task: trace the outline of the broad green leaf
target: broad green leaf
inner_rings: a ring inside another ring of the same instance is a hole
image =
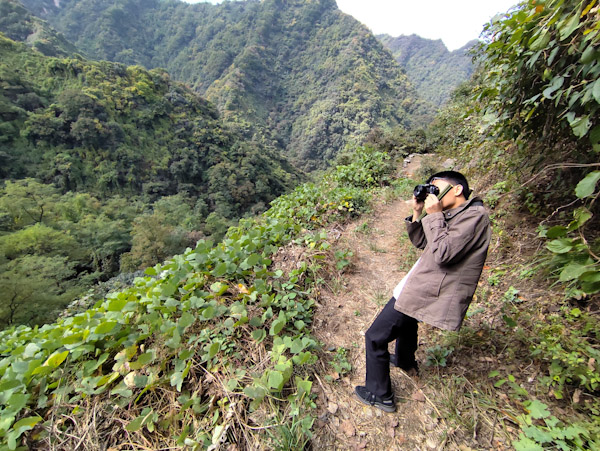
[[[261,342],[266,336],[266,331],[263,329],[257,329],[253,331],[252,331],[251,335],[254,340],[258,342]]]
[[[204,309],[202,310],[202,314],[203,318],[208,319],[206,320],[212,319],[215,315],[215,309],[211,304]]]
[[[296,377],[295,381],[297,389],[297,395],[300,399],[304,394],[310,394],[312,387],[312,382],[308,380],[303,380],[298,377]]]
[[[559,254],[563,254],[568,252],[572,249],[574,245],[571,239],[563,238],[561,239],[557,239],[549,242],[546,246],[551,252]]]
[[[546,235],[547,238],[552,239],[561,237],[565,237],[567,233],[567,227],[563,226],[554,226],[547,230]]]
[[[592,218],[593,214],[585,207],[580,207],[575,210],[573,214],[574,220],[569,226],[568,230],[571,231],[575,230],[583,225]]]
[[[130,368],[133,370],[141,369],[142,368],[153,361],[154,359],[154,352],[150,351],[140,355],[136,361],[130,363]]]
[[[117,324],[117,322],[113,321],[107,321],[102,323],[98,326],[96,328],[93,332],[98,335],[106,334],[110,332],[114,329]]]
[[[295,338],[297,339],[294,339],[290,347],[290,352],[293,354],[297,354],[301,352],[305,347],[305,346],[300,338]]]
[[[51,368],[57,368],[67,357],[69,353],[69,351],[68,350],[60,353],[55,353],[50,356],[43,365],[45,366],[49,366]]]
[[[583,265],[575,262],[571,262],[563,268],[560,274],[559,279],[561,282],[565,282],[579,278],[583,274],[589,271],[590,267],[587,265]]]
[[[513,328],[517,326],[517,324],[514,319],[506,315],[503,315],[502,317],[505,322],[509,327]]]
[[[112,299],[109,303],[107,310],[110,311],[115,312],[122,311],[122,310],[129,300],[125,298],[126,299]]]
[[[590,128],[592,123],[588,116],[584,116],[574,120],[570,124],[573,132],[576,137],[580,138],[586,135]]]
[[[27,417],[20,420],[13,425],[13,429],[16,430],[20,428],[27,428],[23,430],[27,430],[30,429],[38,423],[43,420],[43,418],[39,416],[36,416],[32,417]]]
[[[44,419],[39,416],[30,417],[24,418],[20,420],[14,424],[12,429],[9,433],[7,437],[8,446],[10,450],[15,450],[17,446],[17,440],[22,434],[24,432],[31,429],[38,423]]]
[[[584,273],[579,276],[579,280],[583,282],[593,283],[600,282],[600,268],[596,269],[597,270],[586,272]]]
[[[600,103],[600,78],[594,82],[592,89],[592,94],[596,102]]]
[[[30,397],[30,394],[17,393],[13,393],[9,398],[7,403],[7,407],[5,409],[2,413],[2,415],[7,415],[5,414],[11,413],[18,414],[26,405]]]
[[[315,356],[309,351],[304,351],[306,352],[301,352],[301,353],[292,357],[292,360],[294,364],[299,365],[303,365],[312,361]]]
[[[212,358],[220,351],[221,345],[220,343],[215,341],[215,342],[212,343],[209,348],[209,358]]]
[[[579,24],[579,18],[576,14],[571,19],[567,21],[565,25],[559,24],[560,34],[560,40],[562,41],[566,39],[578,28]]]
[[[279,371],[271,371],[269,372],[268,381],[268,387],[277,391],[281,391],[283,387],[284,382],[284,378],[283,374]]]
[[[130,432],[134,432],[138,431],[142,427],[144,419],[146,418],[146,416],[140,415],[130,422],[125,428],[126,430]]]
[[[521,439],[518,441],[514,441],[513,444],[515,451],[544,451],[543,447],[531,439],[526,437],[521,434]]]
[[[547,29],[542,31],[539,37],[533,41],[530,45],[530,49],[534,51],[536,51],[544,49],[549,42],[551,37],[551,36],[548,30]]]
[[[600,179],[600,171],[593,171],[585,176],[577,185],[575,191],[576,196],[581,199],[591,196],[595,192],[595,188],[597,183]]]
[[[120,377],[120,373],[116,372],[112,373],[104,376],[99,379],[96,384],[96,387],[101,387],[105,385],[108,385],[115,381],[116,379]]]
[[[270,335],[278,335],[284,327],[286,323],[285,319],[278,319],[274,321],[273,322],[270,329]]]
[[[596,51],[594,45],[590,44],[587,49],[583,52],[581,57],[581,61],[583,64],[587,64],[591,63],[594,59]]]
[[[256,265],[262,260],[262,256],[258,254],[251,254],[245,261],[246,264],[250,267],[252,267]]]
[[[184,312],[178,322],[178,325],[181,327],[186,328],[195,322],[195,316],[188,312]]]
[[[227,273],[227,263],[225,262],[221,262],[212,272],[212,274],[216,277],[221,277]]]
[[[547,409],[548,406],[536,399],[534,399],[526,406],[528,411],[532,418],[537,419],[541,419],[550,416],[550,413]]]
[[[35,343],[29,343],[25,348],[23,355],[24,358],[28,359],[33,357],[41,348],[40,346],[39,346]]]

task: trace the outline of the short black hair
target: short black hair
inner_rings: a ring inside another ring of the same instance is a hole
[[[426,183],[431,183],[435,179],[441,179],[446,181],[454,185],[462,185],[463,189],[463,193],[466,199],[470,198],[471,191],[469,187],[468,183],[464,175],[459,172],[455,171],[443,171],[437,173],[433,175],[428,179]]]

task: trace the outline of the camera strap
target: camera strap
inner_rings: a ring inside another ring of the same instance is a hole
[[[454,186],[449,184],[442,190],[438,196],[437,196],[440,201]],[[427,214],[427,213],[424,208],[420,216],[418,217],[417,222],[420,222]]]

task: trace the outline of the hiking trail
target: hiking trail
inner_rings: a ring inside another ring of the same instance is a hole
[[[322,294],[315,316],[314,333],[332,352],[342,347],[348,351],[346,357],[353,369],[341,377],[336,373],[331,374],[328,381],[319,376],[314,384],[318,394],[318,418],[315,423],[314,449],[430,450],[443,448],[446,428],[438,418],[437,409],[426,386],[427,369],[423,364],[423,350],[426,346],[428,326],[420,324],[417,357],[421,362],[421,376],[412,378],[398,368],[390,368],[397,407],[397,411],[391,414],[363,404],[354,395],[355,385],[364,385],[365,367],[365,355],[364,334],[391,296],[393,289],[416,260],[417,252],[399,239],[405,232],[404,218],[412,213],[405,199],[397,199],[390,202],[381,201],[373,208],[373,213],[348,224],[340,233],[335,248],[352,250],[353,254],[352,266],[339,279],[330,281],[326,292]],[[422,156],[415,156],[402,174],[410,177],[419,168]]]

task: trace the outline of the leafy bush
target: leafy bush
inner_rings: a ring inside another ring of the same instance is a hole
[[[559,281],[565,283],[568,297],[583,297],[600,292],[600,262],[598,256],[600,246],[595,242],[590,243],[585,237],[585,226],[592,218],[591,207],[599,195],[596,191],[596,185],[600,178],[600,171],[592,171],[576,186],[575,193],[578,198],[585,202],[583,206],[576,209],[573,214],[573,220],[566,226],[558,225],[549,229],[541,228],[540,236],[553,240],[547,243],[547,249],[554,255],[550,263]]]
[[[546,386],[552,387],[553,394],[558,399],[565,398],[565,391],[569,385],[579,387],[591,393],[598,392],[600,388],[600,351],[597,346],[600,342],[600,323],[597,318],[576,308],[571,309],[564,307],[561,314],[555,314],[548,317],[545,323],[536,323],[533,344],[533,355],[549,363],[549,376],[542,379]]]
[[[600,64],[598,60],[598,44],[600,37],[595,0],[548,0],[522,2],[504,16],[500,16],[487,25],[485,32],[488,41],[480,46],[484,74],[482,87],[477,94],[479,99],[489,101],[488,110],[499,113],[505,131],[515,137],[522,132],[543,137],[549,140],[558,136],[570,136],[569,129],[576,138],[587,137],[596,150],[600,150],[600,124],[597,113],[600,106]]]
[[[387,153],[375,151],[373,148],[365,147],[360,147],[350,154],[340,159],[343,161],[349,158],[350,162],[336,166],[336,169],[332,176],[335,181],[352,186],[365,188],[379,186],[383,183],[389,180],[390,174],[394,167]]]

